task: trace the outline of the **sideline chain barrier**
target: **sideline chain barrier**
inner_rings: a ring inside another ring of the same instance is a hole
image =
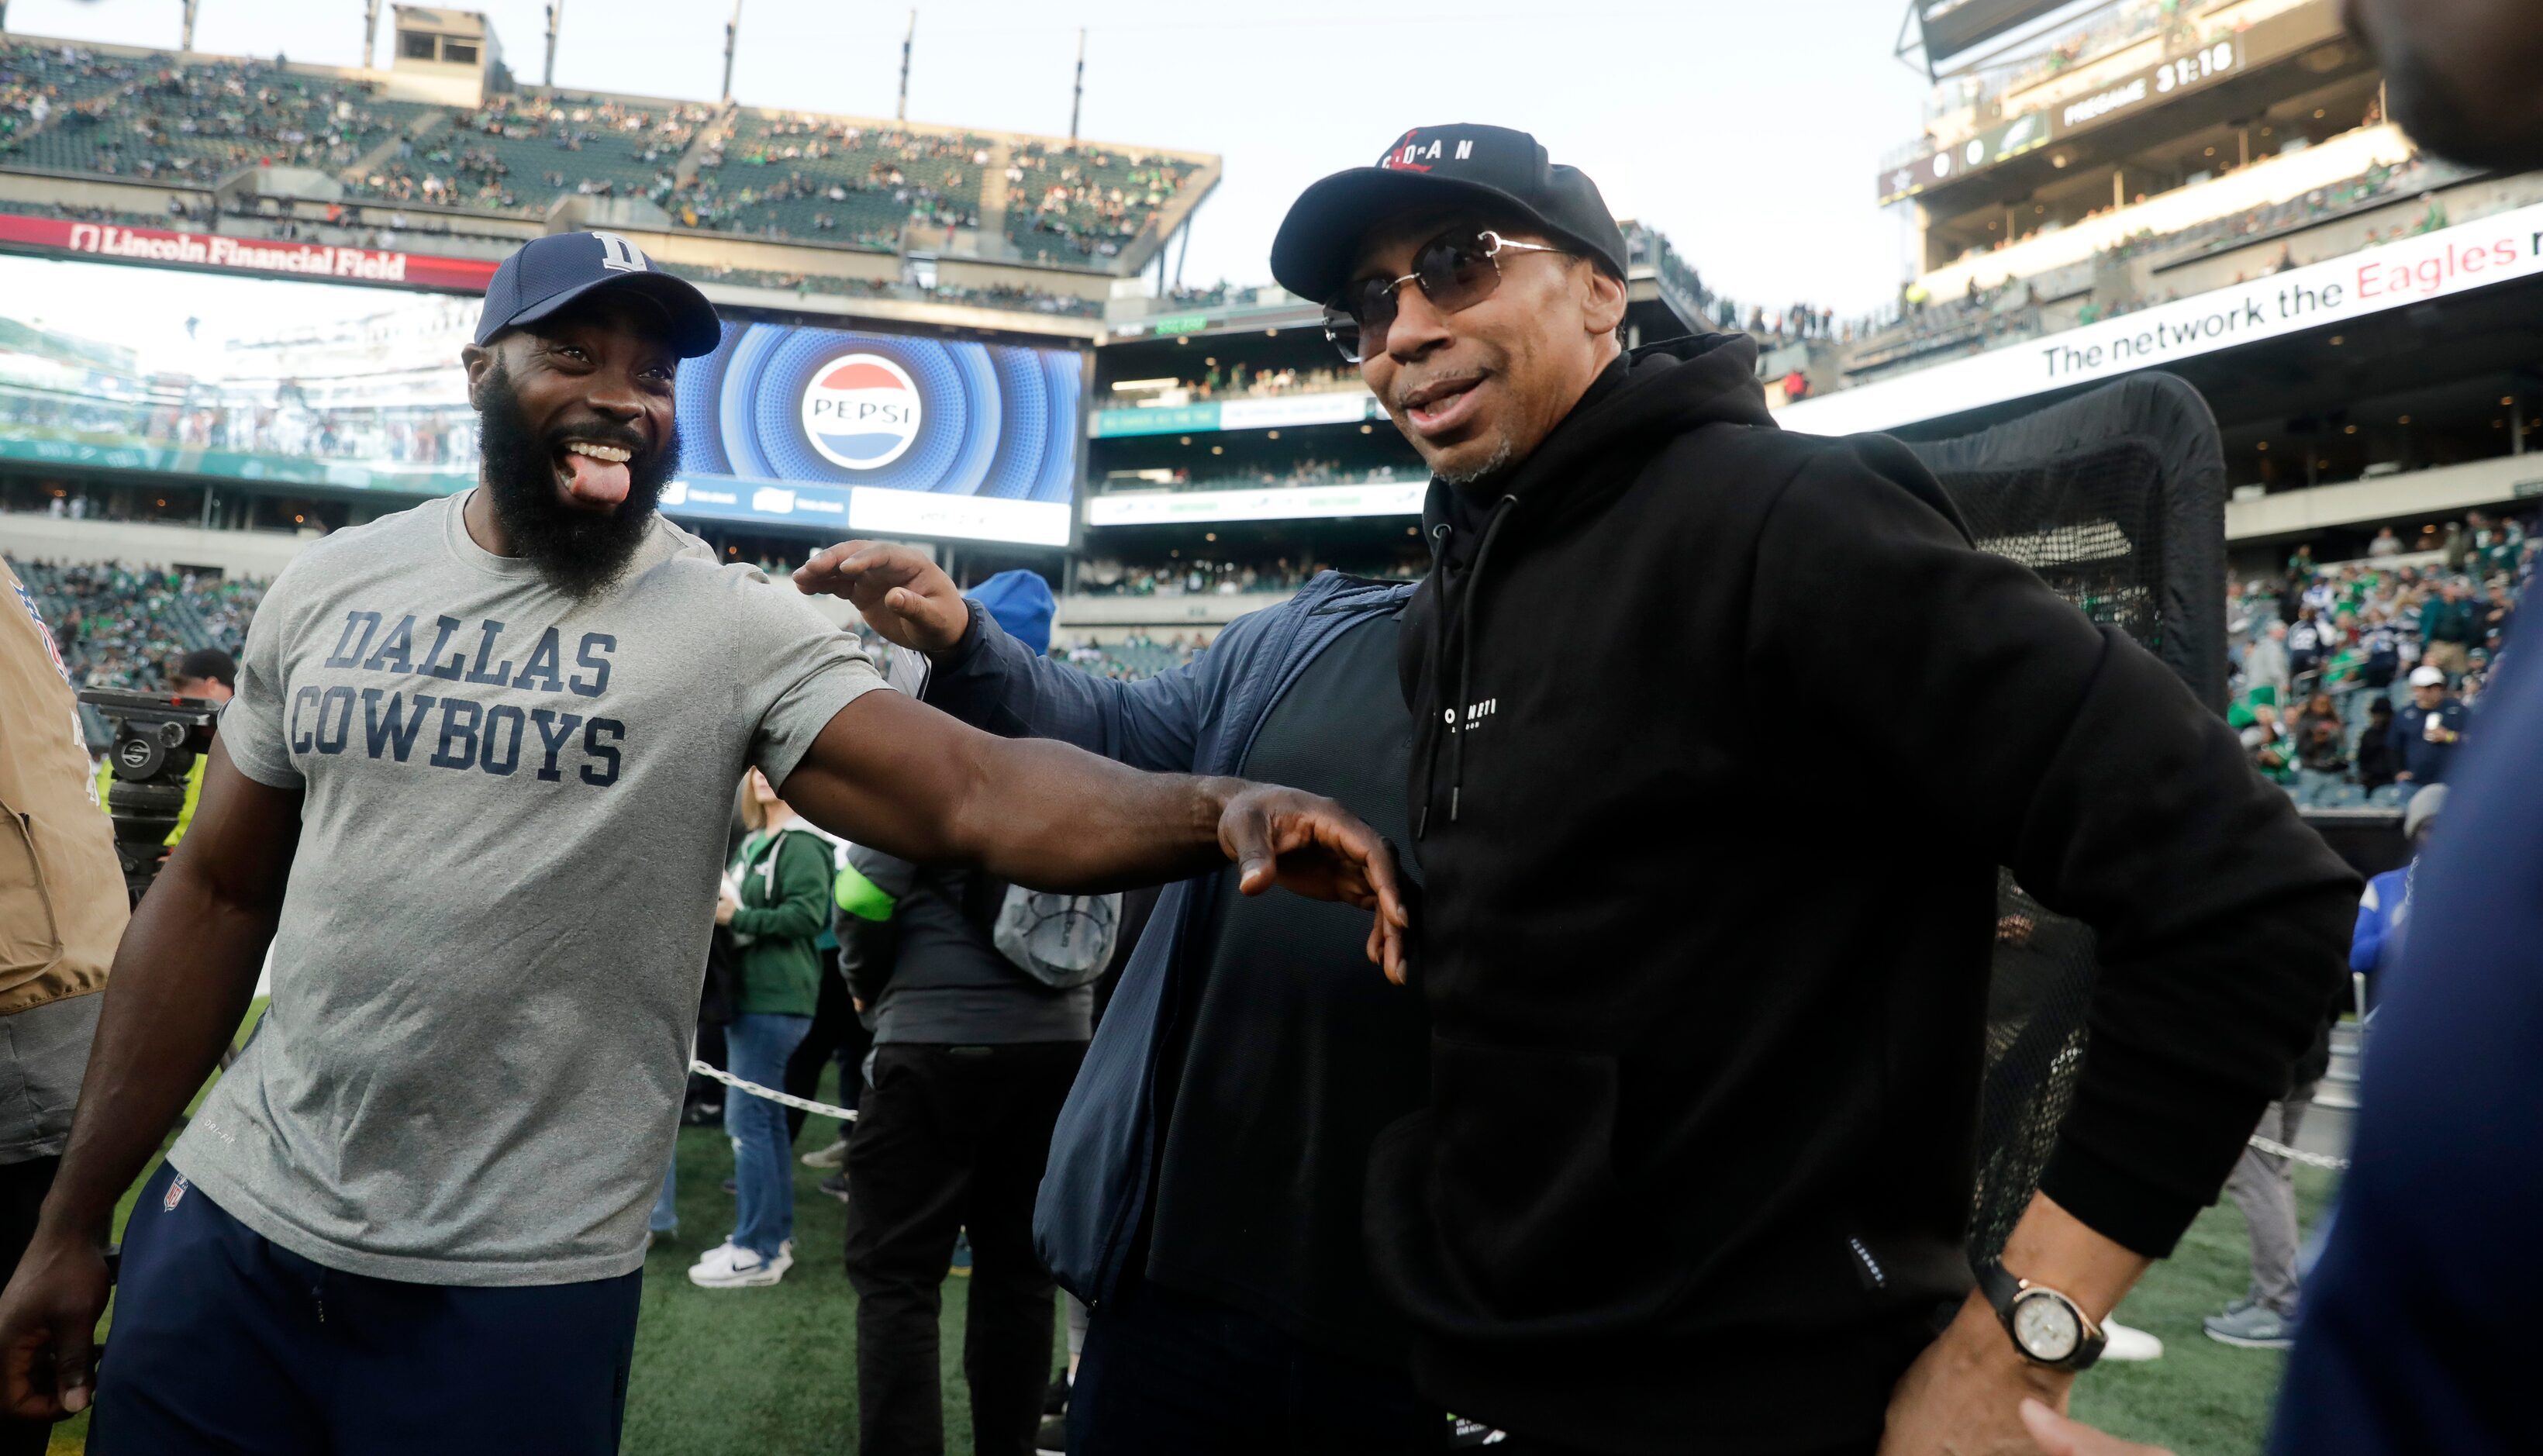
[[[2311,1166],[2335,1171],[2348,1169],[2351,1162],[2347,1158],[2306,1152],[2256,1134],[2248,1139],[2250,1146],[2267,1154],[2286,1158]]]
[[[851,1120],[857,1119],[857,1111],[798,1097],[735,1077],[701,1060],[692,1059],[690,1070],[747,1094],[811,1113]],[[2286,1158],[2314,1167],[2337,1171],[2350,1167],[2350,1159],[2303,1151],[2256,1134],[2248,1139],[2249,1145],[2267,1154]]]
[[[699,1059],[692,1059],[690,1071],[710,1078],[744,1093],[811,1113],[830,1116],[853,1121],[859,1116],[855,1110],[837,1107],[798,1097],[735,1077]]]

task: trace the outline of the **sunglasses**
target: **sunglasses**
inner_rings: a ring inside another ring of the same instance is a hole
[[[1488,229],[1470,237],[1444,236],[1424,246],[1414,257],[1414,271],[1397,278],[1372,277],[1353,282],[1343,296],[1325,305],[1325,334],[1349,363],[1357,364],[1370,354],[1385,351],[1388,330],[1398,314],[1397,291],[1408,283],[1417,283],[1432,306],[1445,313],[1456,313],[1492,297],[1503,278],[1499,257],[1504,253],[1567,254],[1567,250],[1506,239]]]

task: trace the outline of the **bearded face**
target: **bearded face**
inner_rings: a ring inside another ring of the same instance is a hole
[[[643,428],[599,415],[575,412],[543,426],[532,419],[506,361],[499,357],[481,386],[482,479],[513,554],[533,565],[550,585],[580,600],[602,592],[619,580],[649,528],[662,490],[677,469],[679,448],[676,428],[665,416],[658,439],[649,441]]]

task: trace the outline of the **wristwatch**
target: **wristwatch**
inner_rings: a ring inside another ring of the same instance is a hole
[[[2027,1359],[2042,1366],[2075,1372],[2089,1368],[2101,1355],[2108,1341],[2103,1329],[2063,1292],[2017,1277],[1998,1264],[1989,1264],[1975,1268],[1979,1288],[1996,1311],[2018,1351]]]

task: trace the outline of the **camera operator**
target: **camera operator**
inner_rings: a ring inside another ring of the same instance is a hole
[[[210,703],[216,711],[229,702],[235,690],[236,662],[229,652],[216,649],[196,649],[182,655],[169,672],[168,692],[174,696],[197,699]],[[184,801],[175,825],[163,843],[172,851],[186,834],[197,804],[209,755],[207,751],[196,753],[186,776]],[[113,811],[114,765],[111,757],[97,766],[96,798],[100,807]]]
[[[73,689],[50,633],[13,573],[0,562],[0,1085],[13,1091],[0,1101],[0,1269],[13,1271],[32,1236],[40,1203],[54,1179],[96,1025],[100,991],[128,915],[108,820],[96,812],[84,781],[87,759]],[[50,1422],[0,1418],[0,1456],[31,1456],[46,1449]]]

